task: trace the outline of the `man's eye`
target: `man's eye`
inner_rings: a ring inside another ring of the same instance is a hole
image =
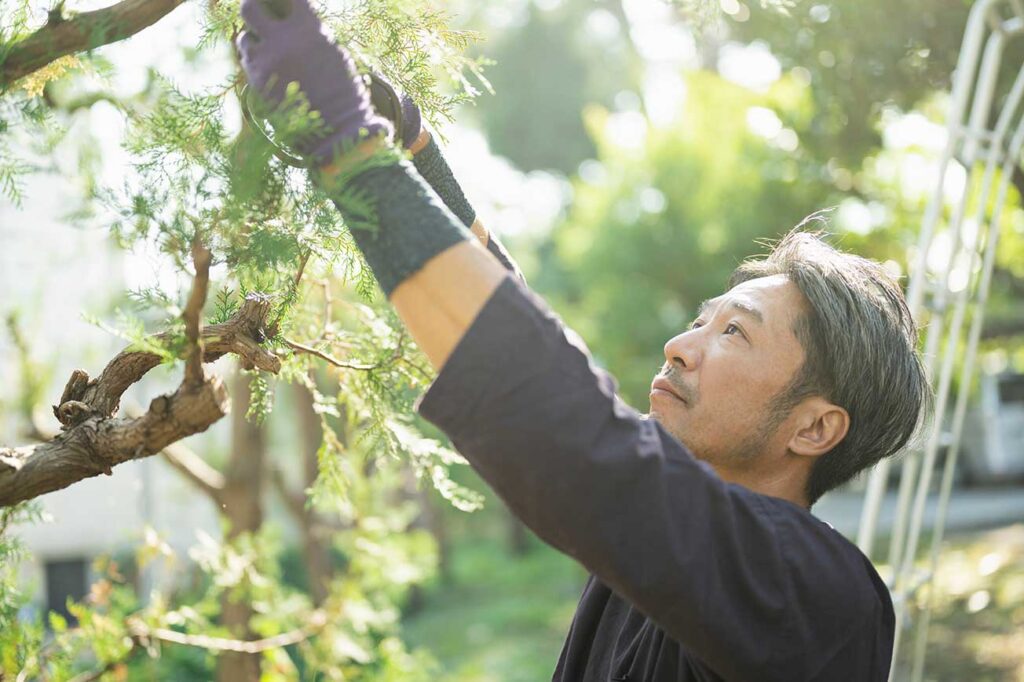
[[[725,329],[723,333],[726,334],[741,334],[742,336],[742,332],[737,325],[733,323],[729,323]]]
[[[691,324],[689,328],[690,330],[694,330],[699,328],[703,326],[703,322],[699,321],[700,320],[696,320],[691,323]]]

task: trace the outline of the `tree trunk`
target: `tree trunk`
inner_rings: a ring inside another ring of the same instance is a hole
[[[509,550],[512,555],[517,557],[526,555],[529,550],[529,532],[525,525],[513,514],[507,510],[507,529],[508,533],[507,537]]]
[[[319,608],[327,598],[332,570],[330,560],[327,531],[317,519],[316,511],[307,505],[303,507],[300,521],[303,553],[308,575],[310,594],[314,604]],[[321,421],[314,408],[313,394],[305,387],[294,383],[293,388],[300,435],[300,446],[303,459],[303,498],[304,491],[314,485],[318,474],[318,452],[323,440],[323,434]]]
[[[252,424],[245,417],[250,401],[250,378],[240,372],[232,379],[232,440],[229,464],[225,473],[222,513],[227,521],[227,541],[233,540],[243,533],[256,533],[263,523],[263,492],[266,452],[266,435],[263,427]],[[217,659],[217,682],[258,682],[261,672],[261,655],[224,652]],[[230,630],[230,637],[244,640],[254,638],[250,623],[254,611],[247,601],[233,601],[226,593],[222,598],[221,624]]]
[[[419,495],[424,525],[434,537],[438,550],[438,575],[442,582],[448,585],[452,581],[451,556],[451,544],[445,516],[445,503],[439,502],[433,489],[427,482],[419,486]]]

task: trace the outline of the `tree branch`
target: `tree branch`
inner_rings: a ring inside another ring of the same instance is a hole
[[[319,610],[312,613],[306,625],[297,629],[271,637],[258,640],[237,640],[201,635],[190,635],[164,628],[152,628],[135,616],[129,616],[126,621],[129,630],[132,647],[127,657],[131,657],[141,646],[146,646],[154,640],[206,649],[210,651],[226,651],[251,654],[298,644],[318,634],[328,624],[328,618],[325,612]],[[108,664],[98,670],[80,674],[69,682],[95,682],[126,660],[126,658]]]
[[[314,636],[324,628],[328,621],[326,614],[322,611],[314,611],[309,618],[306,626],[289,632],[258,640],[235,640],[203,635],[190,635],[163,628],[152,628],[137,618],[129,618],[128,624],[133,636],[143,640],[152,639],[216,651],[226,651],[250,654],[255,654],[268,650],[297,644]]]
[[[209,281],[209,273],[212,257],[211,251],[204,247],[197,235],[192,247],[192,256],[196,271],[191,293],[182,315],[185,325],[185,331],[189,346],[185,369],[185,383],[191,387],[197,387],[205,381],[203,366],[203,341],[200,334],[202,309],[206,301]]]
[[[0,506],[9,506],[68,486],[82,479],[112,472],[112,467],[127,461],[155,454],[174,442],[204,430],[228,413],[228,395],[221,381],[214,379],[195,389],[186,389],[183,384],[171,395],[160,396],[153,400],[147,413],[138,419],[123,419],[93,416],[44,444],[12,449],[0,447]]]
[[[197,454],[187,447],[179,443],[175,443],[164,448],[161,453],[169,464],[194,485],[206,493],[219,509],[222,499],[222,492],[225,486],[225,478],[222,473],[210,465]]]
[[[297,272],[294,278],[291,286],[285,298],[285,304],[281,306],[280,310],[276,318],[268,328],[269,336],[276,337],[280,329],[280,325],[286,313],[288,306],[287,301],[295,301],[307,265],[312,255],[312,249],[308,249],[301,255]]]
[[[309,354],[319,358],[340,369],[347,369],[359,371],[370,371],[379,368],[380,364],[369,365],[365,365],[343,362],[324,352],[292,340],[285,338],[283,340],[286,346],[297,352]]]
[[[310,346],[285,338],[283,340],[284,344],[293,351],[312,355],[321,359],[338,368],[367,372],[374,371],[401,359],[403,355],[403,348],[406,336],[406,330],[404,326],[400,329],[398,342],[391,356],[386,360],[382,360],[370,365],[343,362],[324,352]]]
[[[116,412],[122,395],[128,388],[161,362],[161,356],[152,352],[128,348],[116,356],[97,378],[91,380],[83,370],[75,370],[65,388],[59,405],[54,406],[54,413],[67,430],[93,416],[110,417]],[[260,345],[265,339],[264,328],[270,305],[270,298],[259,294],[250,294],[236,314],[228,322],[204,327],[201,333],[204,347],[203,362],[213,362],[229,352],[238,355],[246,369],[256,368],[276,374],[280,369],[280,359]],[[172,337],[164,332],[153,337],[155,343],[161,343]]]
[[[167,462],[186,479],[209,496],[214,503],[219,507],[222,501],[222,492],[225,486],[225,478],[222,473],[210,465],[192,450],[180,443],[175,443],[164,448],[161,452]],[[139,417],[144,414],[140,407],[132,405],[126,408],[126,413],[133,418]]]
[[[271,472],[271,480],[275,489],[288,510],[295,519],[297,523],[302,524],[306,522],[306,516],[307,512],[305,502],[306,498],[304,494],[296,494],[289,488],[283,472],[279,467],[273,466]]]
[[[160,362],[160,357],[152,352],[127,349],[114,358],[96,379],[91,380],[83,370],[76,370],[66,386],[60,404],[53,409],[65,430],[54,439],[44,444],[17,448],[0,448],[0,507],[12,505],[68,486],[85,478],[111,473],[112,467],[127,461],[155,454],[186,437],[203,431],[228,413],[228,396],[222,382],[214,377],[192,387],[185,380],[173,394],[155,397],[144,416],[125,419],[112,418],[124,391]],[[251,294],[233,318],[225,323],[207,326],[200,332],[205,344],[203,362],[214,361],[226,353],[240,355],[244,366],[277,373],[281,366],[279,359],[260,345],[270,305],[269,297]]]
[[[51,18],[48,23],[29,36],[7,47],[6,58],[0,57],[0,89],[64,56],[88,50],[125,39],[155,23],[184,2],[184,0],[124,0],[115,5],[95,11],[81,13],[69,19]]]

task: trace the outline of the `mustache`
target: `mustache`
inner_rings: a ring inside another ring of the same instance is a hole
[[[697,390],[684,383],[677,370],[673,365],[667,364],[659,367],[659,375],[670,383],[673,389],[687,404],[691,406],[695,405],[698,399]]]

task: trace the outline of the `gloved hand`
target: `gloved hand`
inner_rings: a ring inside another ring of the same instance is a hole
[[[419,137],[422,131],[422,117],[420,109],[410,97],[403,93],[401,99],[401,103],[403,115],[403,122],[402,129],[399,133],[401,137],[404,148],[410,149]]]
[[[253,88],[272,104],[279,104],[284,100],[288,83],[297,82],[311,109],[319,112],[324,125],[320,134],[303,137],[293,143],[297,151],[320,164],[332,162],[336,155],[366,136],[391,135],[391,123],[377,114],[372,107],[368,91],[350,55],[323,33],[321,22],[306,0],[291,0],[291,8],[282,19],[267,9],[266,0],[241,0],[241,14],[246,26],[237,43],[243,67]]]
[[[381,75],[377,74],[373,78],[370,85],[371,101],[378,113],[389,119],[396,129],[398,138],[405,149],[411,149],[422,132],[422,113],[411,97],[399,91]]]

